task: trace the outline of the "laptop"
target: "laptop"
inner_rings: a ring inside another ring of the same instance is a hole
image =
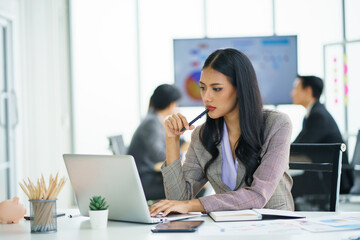
[[[171,214],[171,216],[163,217],[160,215],[151,218],[147,203],[135,162],[134,158],[130,155],[88,155],[64,154],[63,156],[69,177],[74,190],[76,199],[81,215],[88,216],[89,204],[91,197],[100,195],[105,198],[109,206],[109,213],[108,218],[111,220],[145,223],[157,223],[177,220],[200,216],[202,213],[175,214]]]

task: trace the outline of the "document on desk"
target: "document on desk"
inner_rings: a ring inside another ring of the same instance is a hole
[[[343,213],[335,214],[319,217],[315,217],[303,219],[283,220],[252,221],[234,222],[217,222],[208,227],[205,226],[199,229],[199,234],[209,236],[220,233],[226,235],[237,235],[243,233],[251,235],[264,234],[291,234],[304,233],[304,231],[315,232],[328,232],[335,231],[356,230],[360,230],[360,212],[352,213]]]
[[[302,233],[305,231],[297,224],[296,220],[272,220],[268,221],[257,221],[235,222],[226,222],[216,223],[210,227],[203,226],[203,227],[199,229],[199,235],[205,235],[210,236],[215,234],[234,235],[245,234],[249,235],[276,234],[293,234]]]
[[[342,213],[329,216],[325,216],[316,218],[311,218],[304,220],[299,220],[299,226],[305,230],[313,232],[322,232],[333,231],[356,230],[360,230],[360,212],[356,212],[358,213]]]

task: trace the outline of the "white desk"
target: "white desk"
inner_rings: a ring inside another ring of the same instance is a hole
[[[130,223],[109,221],[107,229],[103,230],[91,230],[90,225],[89,218],[83,217],[70,218],[66,216],[58,218],[58,229],[57,233],[45,234],[30,234],[30,221],[22,221],[18,224],[0,224],[0,240],[39,240],[50,240],[54,239],[61,240],[81,239],[85,240],[113,239],[122,240],[129,239],[133,240],[168,239],[174,240],[183,239],[189,240],[196,239],[204,239],[209,240],[214,239],[218,240],[229,239],[238,239],[245,240],[249,239],[253,240],[256,239],[265,240],[274,239],[279,240],[283,239],[300,240],[306,239],[307,240],[322,240],[320,239],[332,240],[347,239],[354,236],[360,236],[360,231],[344,231],[320,233],[313,233],[303,230],[299,233],[293,233],[261,234],[251,235],[243,233],[232,234],[218,233],[212,234],[210,230],[218,227],[208,216],[198,218],[206,221],[201,227],[198,232],[192,233],[153,233],[149,230],[155,225]],[[304,212],[302,214],[308,217],[314,217],[334,214],[335,213]]]

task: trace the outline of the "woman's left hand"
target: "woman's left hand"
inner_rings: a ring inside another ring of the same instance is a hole
[[[150,214],[152,217],[155,216],[161,212],[163,212],[162,216],[167,216],[170,212],[187,213],[190,211],[189,208],[190,206],[189,201],[185,201],[167,200],[162,200],[158,202],[149,207]]]

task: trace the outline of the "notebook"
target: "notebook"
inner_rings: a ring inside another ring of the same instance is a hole
[[[148,207],[135,162],[133,157],[129,155],[86,155],[64,154],[63,156],[69,177],[74,190],[76,199],[81,215],[88,216],[90,198],[99,195],[105,197],[109,205],[109,219],[114,220],[144,223],[156,223],[177,220],[199,216],[202,213],[176,214],[166,217],[159,216],[155,217],[150,217]]]
[[[249,221],[256,220],[277,219],[289,219],[304,218],[304,216],[302,216],[294,212],[290,211],[279,210],[269,209],[251,209],[247,210],[225,211],[220,211],[210,212],[209,215],[215,222],[238,221]]]

